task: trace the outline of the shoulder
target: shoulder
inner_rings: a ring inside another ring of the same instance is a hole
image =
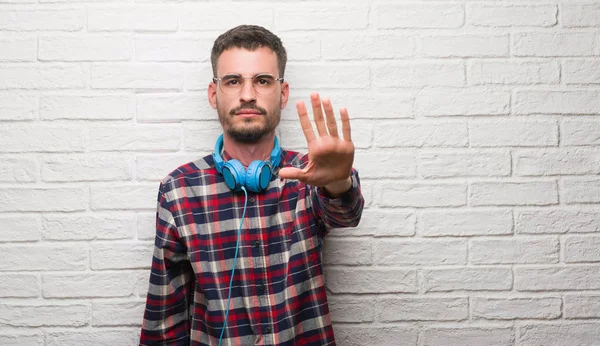
[[[201,181],[205,181],[205,177],[214,177],[218,175],[218,171],[215,167],[214,161],[211,154],[184,164],[171,171],[161,182],[161,186],[167,191],[177,187],[181,187],[183,185],[189,185],[182,182],[192,180],[196,182],[194,185],[201,185]]]

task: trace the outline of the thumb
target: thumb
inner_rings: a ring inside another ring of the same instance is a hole
[[[281,178],[288,179],[300,179],[303,175],[303,171],[300,169],[293,167],[284,167],[279,170],[279,175]]]

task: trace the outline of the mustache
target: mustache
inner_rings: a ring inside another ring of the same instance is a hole
[[[237,107],[233,109],[230,111],[230,115],[234,115],[241,110],[245,109],[248,110],[253,110],[258,112],[262,115],[264,115],[267,113],[265,109],[261,107],[259,107],[254,104],[243,104],[239,107]]]

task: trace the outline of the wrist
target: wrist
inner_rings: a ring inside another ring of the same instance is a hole
[[[330,195],[335,198],[340,196],[344,193],[351,189],[352,185],[352,180],[350,175],[347,179],[333,182],[324,186],[324,188],[327,192]]]

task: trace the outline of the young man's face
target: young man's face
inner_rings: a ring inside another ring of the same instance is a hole
[[[212,107],[217,109],[220,122],[225,132],[231,136],[234,140],[245,143],[255,143],[275,130],[280,120],[281,111],[286,105],[289,93],[289,87],[287,83],[274,81],[274,91],[270,94],[258,91],[254,88],[252,78],[245,78],[238,92],[223,92],[224,86],[211,83],[208,90],[209,101]],[[224,51],[219,57],[217,64],[217,78],[235,75],[243,77],[253,77],[258,75],[267,74],[280,79],[276,54],[269,48],[261,47],[253,51],[235,47]]]

